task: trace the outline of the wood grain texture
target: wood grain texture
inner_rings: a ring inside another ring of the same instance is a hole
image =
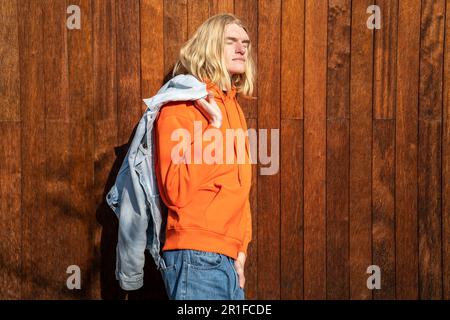
[[[274,1],[264,0],[258,2],[258,35],[259,67],[258,90],[259,94],[258,111],[258,130],[267,129],[268,154],[274,158],[274,153],[271,153],[270,140],[272,136],[271,129],[280,128],[280,51],[279,53],[281,26],[281,1]],[[279,204],[280,178],[279,173],[268,175],[263,175],[258,171],[258,194],[265,197],[258,197],[258,299],[280,299],[280,208]]]
[[[122,155],[117,155],[114,148],[118,145],[117,100],[117,67],[116,60],[117,28],[117,3],[113,0],[93,1],[93,35],[94,101],[94,188],[94,202],[96,206],[96,218],[97,222],[95,232],[95,259],[92,267],[94,272],[92,282],[93,296],[104,299],[117,299],[121,298],[119,286],[115,278],[115,259],[117,239],[117,218],[113,212],[106,203],[105,198],[113,183],[114,175],[117,175]]]
[[[441,134],[442,126],[441,121],[427,120],[419,119],[418,166],[418,207],[419,243],[419,295],[421,299],[442,299],[442,243],[441,180],[441,149],[442,139]]]
[[[234,0],[209,0],[209,8],[210,6],[209,12],[209,16],[213,16],[220,13],[233,13],[234,11]]]
[[[442,175],[442,108],[444,28],[445,1],[432,1],[422,0],[421,25],[420,63],[419,106],[418,116],[419,120],[418,133],[419,138],[418,153],[418,213],[419,235],[419,295],[421,299],[442,299],[442,206],[441,202],[442,192],[442,185],[441,181]]]
[[[21,123],[18,121],[1,121],[0,126],[0,164],[0,209],[2,213],[0,216],[0,227],[2,240],[0,243],[0,299],[4,300],[9,299],[21,299],[21,283],[22,279],[21,268],[22,257],[21,236],[22,229],[21,216],[21,199],[22,193],[21,182],[22,178],[21,165],[21,149],[16,147],[21,144]]]
[[[258,223],[258,167],[256,161],[252,166],[252,186],[250,192],[249,198],[252,216],[252,239],[248,246],[246,263],[245,266],[245,276],[246,280],[245,289],[246,293],[245,297],[249,300],[253,300],[258,299]],[[248,129],[254,129],[257,133],[257,119],[246,119]]]
[[[254,159],[252,175],[252,188],[250,194],[250,201],[252,213],[252,240],[249,245],[248,252],[248,256],[245,269],[246,279],[246,299],[254,300],[258,298],[258,207],[258,173],[259,169],[257,163],[257,159]],[[251,54],[257,67],[258,61],[258,5],[257,0],[249,0],[247,1],[236,1],[234,5],[234,13],[246,26],[248,35],[251,41],[252,52]],[[247,122],[248,128],[253,128],[257,134],[258,130],[258,123],[257,119],[258,115],[258,79],[256,75],[254,83],[254,90],[253,95],[254,99],[244,98],[239,95],[237,96],[238,102],[242,109]],[[258,148],[255,145],[255,150]]]
[[[371,207],[372,187],[372,167],[371,163],[372,155],[372,104],[373,82],[373,31],[367,28],[366,23],[367,18],[366,9],[372,4],[371,0],[352,2],[351,42],[350,91],[350,124],[349,177],[350,181],[349,192],[349,245],[350,299],[364,300],[372,299],[372,290],[368,290],[366,282],[369,275],[365,272],[372,263],[372,212]]]
[[[94,189],[94,119],[93,115],[94,93],[93,48],[92,23],[92,4],[90,0],[83,0],[75,1],[67,0],[66,5],[75,4],[79,6],[82,14],[81,25],[81,30],[71,30],[68,34],[67,42],[68,50],[68,63],[69,85],[68,100],[72,111],[69,115],[69,143],[70,169],[69,173],[70,183],[70,200],[67,212],[72,219],[66,219],[67,230],[62,236],[62,241],[72,244],[67,249],[65,257],[59,261],[63,271],[70,265],[76,265],[80,267],[81,273],[81,290],[68,290],[65,282],[58,284],[65,289],[65,296],[80,299],[86,299],[91,297],[92,283],[92,270],[94,255],[94,247],[95,209],[92,190]]]
[[[381,289],[374,291],[373,295],[374,299],[395,299],[395,205],[395,194],[394,190],[395,184],[395,125],[393,120],[387,119],[381,119],[373,121],[373,141],[372,146],[373,150],[372,169],[372,234],[373,264],[380,267],[381,275]]]
[[[22,239],[21,267],[20,271],[21,277],[21,299],[47,299],[54,295],[55,288],[50,287],[47,271],[48,263],[48,238],[46,230],[47,225],[46,214],[46,192],[36,192],[36,190],[46,190],[45,139],[45,114],[43,65],[42,61],[43,51],[43,21],[42,2],[29,0],[22,2],[18,8],[19,24],[20,72],[21,139],[22,193],[21,235]]]
[[[281,119],[303,119],[303,107],[304,85],[303,81],[304,77],[304,25],[305,1],[293,0],[282,1],[282,20],[281,59]]]
[[[70,147],[71,143],[69,119],[72,106],[69,102],[69,80],[68,65],[67,30],[65,22],[61,17],[60,13],[66,11],[67,4],[63,1],[47,0],[42,2],[46,12],[43,26],[44,32],[43,44],[45,49],[42,59],[44,74],[45,128],[44,134],[45,138],[46,190],[46,210],[45,214],[46,224],[42,229],[48,239],[47,248],[46,277],[55,297],[63,300],[70,292],[66,286],[66,280],[69,275],[65,273],[68,266],[78,263],[67,252],[76,236],[71,237],[71,232],[67,232],[68,226],[71,231],[72,226],[80,223],[75,214],[71,216],[71,178],[71,166]]]
[[[420,29],[420,8],[422,3],[418,0],[413,1],[401,0],[399,4],[399,11],[398,24],[403,27],[398,29],[397,76],[397,108],[395,116],[396,122],[396,150],[395,205],[396,219],[395,224],[396,232],[396,299],[418,299],[418,278],[417,193],[417,148],[418,102],[419,63]]]
[[[1,234],[0,255],[0,299],[21,299],[21,243],[22,239],[21,234],[22,230],[21,219],[22,174],[21,161],[21,134],[20,93],[19,36],[18,5],[16,0],[8,0],[0,2],[0,23],[2,27],[0,31],[0,67],[2,71],[0,75],[0,184],[0,226]]]
[[[443,299],[450,300],[450,5],[447,1],[446,6],[446,15],[444,59],[445,63],[444,68],[444,95],[443,108],[442,155],[442,205],[443,237],[442,241],[443,245]]]
[[[394,119],[396,101],[396,77],[397,67],[396,63],[397,51],[397,33],[398,1],[382,0],[378,0],[374,3],[379,6],[381,11],[381,29],[376,29],[374,47],[374,98],[373,115],[374,119]]]
[[[350,51],[351,1],[347,0],[330,0],[328,6],[327,57],[327,119],[349,119],[349,88],[350,66]]]
[[[327,289],[327,299],[349,299],[349,250],[348,246],[349,240],[349,206],[348,202],[349,194],[349,129],[348,119],[327,119],[327,155],[326,174],[327,178],[326,221],[327,257],[327,279],[326,283]]]
[[[327,16],[328,8],[326,2],[306,0],[305,5],[305,82],[304,95],[304,258],[304,299],[326,299],[326,158],[326,82],[327,60]]]
[[[117,20],[117,25],[120,26],[117,30],[117,81],[118,135],[118,142],[124,144],[128,142],[132,133],[134,127],[142,116],[144,105],[141,99],[140,44],[139,2],[139,0],[121,0],[116,2]]]
[[[3,70],[0,74],[0,121],[16,121],[20,120],[20,107],[19,103],[20,99],[19,94],[20,94],[19,85],[20,87],[19,58],[18,23],[18,4],[17,0],[5,0],[0,2],[0,25],[2,26],[0,30],[0,70]]]
[[[304,174],[303,169],[303,121],[298,119],[289,119],[287,120],[281,119],[281,146],[280,155],[281,159],[280,205],[281,220],[280,225],[281,240],[280,247],[280,272],[281,293],[280,298],[284,300],[292,300],[303,299],[303,268],[304,260],[303,249],[304,245],[303,238],[303,207],[304,201],[303,196],[303,178]]]
[[[422,0],[421,23],[420,36],[421,34],[420,53],[420,75],[419,98],[419,119],[441,120],[442,116],[442,95],[443,67],[443,53],[445,5],[445,0],[439,0],[435,1],[427,0]]]
[[[349,299],[349,254],[348,249],[349,235],[349,206],[348,202],[349,196],[349,126],[350,58],[350,44],[351,2],[347,0],[333,0],[328,2],[327,87],[327,161],[326,165],[327,187],[326,213],[327,239],[327,299]]]
[[[69,122],[69,117],[70,105],[67,99],[68,87],[68,63],[67,34],[68,30],[64,19],[61,19],[61,12],[65,12],[67,7],[65,1],[44,0],[43,5],[46,10],[43,28],[44,36],[44,46],[45,50],[43,60],[44,65],[46,113],[46,120],[51,121]]]
[[[202,23],[208,19],[209,15],[210,6],[209,5],[209,0],[188,0],[187,17],[188,15],[188,38],[190,38]]]
[[[258,4],[257,0],[248,0],[246,1],[236,1],[234,9],[235,10],[235,14],[244,24],[246,26],[248,35],[251,41],[251,48],[252,52],[251,54],[255,63],[256,68],[258,71]],[[247,98],[243,98],[238,95],[238,100],[241,107],[246,118],[256,119],[258,116],[258,104],[257,100],[258,94],[258,72],[257,70],[254,82],[254,86],[253,99]]]
[[[141,59],[141,98],[149,98],[155,95],[164,82],[164,0],[140,0],[140,23],[141,51],[140,55]],[[144,286],[136,292],[128,293],[128,299],[143,300],[141,299],[156,300],[164,300],[168,299],[160,273],[147,250],[146,255],[146,263],[144,269]],[[142,101],[143,111],[148,107]]]
[[[187,39],[188,28],[187,7],[187,0],[164,0],[164,75],[167,75],[172,69],[178,59],[179,53],[181,47]]]
[[[140,54],[141,64],[141,84],[142,98],[148,98],[156,94],[163,83],[164,77],[164,0],[140,0],[140,36],[141,50]]]

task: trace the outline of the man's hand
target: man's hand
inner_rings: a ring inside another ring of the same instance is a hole
[[[240,252],[239,251],[238,256],[234,263],[235,268],[238,275],[239,281],[239,286],[242,288],[244,288],[245,283],[244,268],[246,257],[245,253],[244,252]]]
[[[222,123],[222,115],[221,111],[214,98],[214,95],[210,92],[208,92],[207,101],[203,98],[199,99],[195,101],[196,105],[199,106],[200,111],[207,117],[212,125],[217,128],[220,128]]]

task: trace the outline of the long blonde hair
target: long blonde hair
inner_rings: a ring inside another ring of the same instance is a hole
[[[252,46],[250,41],[248,48],[248,56],[245,63],[245,72],[242,74],[235,74],[231,77],[227,70],[223,52],[224,50],[224,42],[225,26],[229,24],[236,24],[241,27],[248,33],[246,26],[235,16],[229,13],[224,13],[210,17],[198,28],[190,39],[180,48],[179,58],[174,67],[172,74],[173,77],[179,74],[191,74],[201,81],[207,78],[223,89],[231,90],[232,85],[236,87],[236,91],[245,97],[251,98],[253,92],[256,69],[252,54]]]

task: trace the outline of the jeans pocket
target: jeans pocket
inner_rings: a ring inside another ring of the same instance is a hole
[[[223,255],[218,253],[201,251],[195,250],[190,250],[191,253],[190,258],[189,266],[195,269],[200,270],[207,270],[219,268],[222,264],[224,257]]]
[[[190,261],[187,265],[187,273],[186,277],[187,285],[185,298],[188,300],[230,300],[230,289],[232,285],[227,267],[225,261],[226,257],[220,254],[191,254]]]
[[[166,290],[166,292],[170,300],[171,299],[172,300],[175,293],[174,292],[175,285],[177,280],[177,269],[175,264],[169,266],[160,268],[160,270]]]

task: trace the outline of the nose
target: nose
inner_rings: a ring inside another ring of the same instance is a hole
[[[242,43],[236,42],[236,53],[246,54],[245,53],[245,47]]]

